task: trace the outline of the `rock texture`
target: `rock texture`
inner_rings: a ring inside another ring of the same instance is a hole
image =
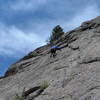
[[[56,58],[50,58],[49,49],[49,45],[48,45],[41,47],[30,53],[14,64],[13,64],[5,74],[5,76],[0,78],[0,100],[15,100],[15,97],[16,93],[22,93],[24,86],[26,90],[26,95],[28,90],[29,91],[26,100],[100,100],[100,16],[96,18],[92,20],[85,22],[79,27],[69,32],[68,32],[63,36],[56,43],[63,48],[62,49],[62,50],[57,52],[58,54]],[[37,88],[35,87],[41,87],[44,83],[42,82],[46,82],[49,86],[42,91],[40,92],[33,90]],[[35,92],[31,92],[31,91],[35,91]],[[38,95],[36,96],[33,95]]]

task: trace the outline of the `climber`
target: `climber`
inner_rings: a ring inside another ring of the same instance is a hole
[[[50,50],[51,55],[49,56],[54,58],[55,56],[56,58],[57,53],[56,52],[57,50],[61,50],[62,49],[58,46],[52,46]]]

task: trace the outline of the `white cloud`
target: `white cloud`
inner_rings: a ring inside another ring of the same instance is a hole
[[[45,41],[48,35],[49,36],[49,34],[51,33],[53,27],[59,24],[64,28],[64,31],[68,31],[70,30],[73,29],[81,25],[80,25],[83,22],[91,19],[94,18],[99,15],[99,11],[96,5],[94,4],[94,5],[91,5],[87,7],[82,11],[77,13],[77,12],[75,16],[73,16],[73,18],[68,21],[67,21],[66,16],[68,16],[66,15],[64,19],[62,19],[61,17],[58,16],[58,18],[57,19],[48,19],[48,21],[40,22],[40,23],[34,23],[34,20],[29,23],[30,25],[29,26],[32,26],[32,24],[35,24],[33,26],[35,26],[35,29],[32,30],[31,31],[33,31],[33,32],[28,32],[27,34],[26,32],[14,26],[11,26],[9,27],[3,24],[0,24],[0,40],[2,41],[0,42],[0,55],[15,55],[15,56],[19,54],[19,55],[24,53],[24,54],[43,44],[45,44]],[[23,8],[26,9],[26,8],[24,8],[26,6],[23,4],[24,3],[24,0],[22,0],[23,3],[20,4],[20,6],[16,6],[19,5],[18,3],[16,4],[15,8],[16,8],[16,10],[19,10]],[[41,2],[43,3],[43,1],[42,0],[40,1],[40,0],[37,1],[40,2],[41,5]],[[33,6],[30,4],[31,6],[29,6],[29,9]],[[22,4],[23,5],[22,8],[20,8]],[[44,0],[44,3],[46,2],[46,0]],[[16,7],[19,7],[19,8],[16,8]],[[31,0],[33,2],[33,0]],[[33,5],[34,6],[35,4]],[[14,6],[14,5],[13,6]],[[36,5],[37,6],[37,5]]]
[[[14,26],[9,27],[5,25],[1,24],[0,25],[0,42],[1,40],[0,45],[0,55],[14,56],[16,57],[24,54],[27,53],[32,50],[39,46],[44,44],[45,43],[44,40],[43,36],[42,38],[35,33],[26,33]]]
[[[82,22],[90,20],[100,15],[99,14],[100,11],[96,5],[94,4],[95,5],[90,5],[88,6],[80,12],[74,16],[73,17],[70,21],[68,21],[64,22],[63,26],[67,31],[70,30],[71,30],[79,26],[80,26],[80,25]]]
[[[84,9],[77,13],[76,14],[75,16],[74,16],[69,20],[66,19],[66,15],[63,20],[62,18],[58,16],[58,18],[56,19],[51,19],[53,20],[49,19],[48,20],[46,23],[44,20],[44,23],[38,23],[40,24],[36,23],[38,24],[35,23],[37,29],[36,29],[38,32],[39,33],[43,32],[41,33],[47,36],[45,37],[49,36],[52,31],[53,28],[57,25],[61,25],[62,29],[63,27],[65,32],[66,32],[80,26],[82,22],[84,22],[92,19],[100,15],[99,14],[100,11],[97,6],[98,5],[92,4],[90,5],[89,5]],[[32,23],[31,21],[31,27],[33,23],[34,25],[34,20]]]

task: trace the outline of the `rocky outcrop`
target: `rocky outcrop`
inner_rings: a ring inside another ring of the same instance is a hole
[[[35,50],[32,52],[31,52],[20,60],[21,61],[29,59],[33,57],[39,56],[43,55],[41,54],[50,47],[49,45],[45,45],[45,46],[40,47]]]
[[[57,52],[57,54],[56,58],[50,58],[49,49],[50,46],[48,45],[41,47],[30,53],[14,64],[9,68],[5,74],[5,77],[1,77],[0,82],[0,100],[14,100],[16,95],[16,93],[21,94],[24,87],[26,88],[25,92],[26,98],[26,100],[100,100],[100,16],[92,20],[85,22],[79,27],[63,35],[56,43],[58,45],[62,48],[62,50]],[[42,91],[40,88],[41,84],[43,84],[44,81],[50,85]],[[31,98],[33,99],[28,99]]]
[[[30,52],[30,53],[19,60],[18,62],[17,62],[10,67],[6,72],[3,78],[5,78],[5,77],[9,77],[9,76],[15,75],[19,70],[23,69],[23,66],[26,66],[26,67],[32,64],[29,61],[27,62],[27,61],[25,61],[25,62],[20,64],[20,62],[25,60],[31,59],[31,58],[38,57],[38,56],[42,56],[43,54],[45,54],[45,52],[44,52],[46,50],[48,51],[48,48],[50,47],[50,45],[45,45],[45,46],[40,47],[33,51],[33,52]],[[46,52],[46,53],[48,53]]]

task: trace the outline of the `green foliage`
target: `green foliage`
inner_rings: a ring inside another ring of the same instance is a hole
[[[59,26],[61,25],[58,25],[55,27],[54,28],[52,31],[52,33],[49,39],[49,43],[51,44],[55,43],[53,42],[57,40],[64,34],[62,27]]]
[[[39,90],[35,96],[33,97],[36,97],[40,95],[47,87],[48,89],[49,84],[45,81],[44,80],[40,86],[39,84],[39,88],[34,91],[33,92],[34,92],[39,89]],[[25,92],[26,94],[25,87],[22,92],[22,93],[19,94],[18,92],[16,95],[15,100],[26,100],[25,97],[26,99]],[[28,93],[29,92],[27,96],[32,93],[32,92],[32,88],[30,93],[28,89]]]
[[[16,100],[25,100],[24,94],[25,90],[25,88],[24,88],[20,96],[17,92],[15,99]]]
[[[17,93],[16,96],[15,100],[24,100],[26,99],[22,96],[19,96]]]
[[[40,86],[41,89],[43,90],[47,88],[48,88],[49,85],[45,80]]]

